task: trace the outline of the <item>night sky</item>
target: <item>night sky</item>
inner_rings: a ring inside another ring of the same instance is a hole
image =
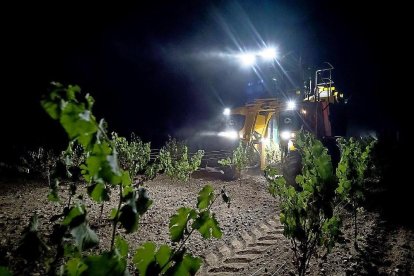
[[[351,129],[400,130],[404,104],[395,101],[400,78],[397,65],[403,55],[404,39],[396,30],[403,31],[403,17],[398,15],[400,8],[375,2],[375,6],[363,6],[357,1],[151,1],[144,4],[99,3],[94,6],[60,1],[41,6],[37,3],[2,7],[1,42],[2,91],[0,112],[2,148],[29,147],[46,144],[62,148],[65,135],[58,124],[47,117],[39,103],[41,96],[47,93],[51,81],[80,85],[85,93],[90,92],[96,99],[95,112],[98,118],[105,117],[111,129],[126,135],[133,130],[145,140],[159,144],[169,135],[179,135],[198,125],[202,125],[221,112],[224,107],[233,107],[244,103],[246,86],[252,75],[251,71],[241,68],[232,56],[241,49],[256,50],[264,44],[277,46],[280,52],[288,58],[296,59],[300,56],[307,65],[317,66],[328,60],[335,68],[334,76],[337,86],[349,99],[349,122]]]

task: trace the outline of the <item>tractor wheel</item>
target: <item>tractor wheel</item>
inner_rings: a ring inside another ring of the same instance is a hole
[[[301,157],[300,153],[296,150],[288,153],[288,154],[284,159],[282,163],[282,169],[283,175],[287,183],[288,184],[292,186],[297,190],[301,189],[300,188],[298,184],[297,184],[295,180],[296,176],[300,174],[301,172],[302,166],[301,161]]]
[[[233,166],[225,166],[222,168],[223,172],[223,180],[228,181],[232,181],[237,179],[240,178],[240,171],[238,170]]]

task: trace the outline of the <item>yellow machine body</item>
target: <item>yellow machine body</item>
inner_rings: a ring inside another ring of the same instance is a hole
[[[297,126],[289,130],[289,138],[281,139],[281,130],[284,124],[291,120],[289,117],[282,117],[289,109],[288,102],[277,98],[257,99],[243,106],[232,109],[230,115],[242,115],[244,119],[243,127],[238,132],[240,138],[243,142],[253,144],[260,156],[260,168],[264,170],[268,163],[266,159],[266,151],[268,146],[274,146],[279,147],[283,158],[283,153],[288,151],[295,150],[294,143],[296,132],[302,128],[313,133],[318,137],[331,136],[331,129],[329,109],[330,105],[337,103],[342,96],[333,86],[320,85],[316,87],[314,95],[305,97],[302,101],[296,103],[296,108],[290,112],[296,116],[300,121]]]

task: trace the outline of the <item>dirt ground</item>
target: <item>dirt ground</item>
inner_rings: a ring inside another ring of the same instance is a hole
[[[146,184],[150,196],[154,201],[152,208],[141,218],[139,231],[126,236],[121,229],[117,230],[130,242],[130,252],[134,252],[139,245],[146,241],[153,241],[157,243],[169,243],[168,232],[169,217],[181,206],[195,206],[198,193],[204,185],[211,184],[218,194],[224,186],[232,198],[230,207],[218,199],[212,209],[223,231],[223,237],[219,240],[204,240],[196,233],[188,242],[188,249],[204,259],[204,264],[198,275],[293,275],[292,254],[289,241],[283,235],[283,228],[278,221],[278,201],[268,194],[265,179],[259,175],[244,175],[241,180],[228,182],[222,181],[217,173],[198,173],[187,183],[172,181],[163,175]],[[337,245],[331,254],[325,259],[321,258],[313,259],[309,271],[309,275],[414,275],[414,230],[401,225],[392,224],[383,219],[374,209],[360,214],[358,223],[360,231],[359,250],[354,249],[352,239],[353,228],[348,213],[344,212],[344,243]],[[48,201],[46,197],[48,192],[47,186],[40,181],[18,180],[4,180],[0,181],[0,264],[10,267],[16,275],[43,275],[45,271],[40,264],[26,264],[14,253],[21,233],[32,215],[35,211],[39,216],[41,233],[47,240],[52,224],[49,220],[51,216],[57,214],[63,207]],[[100,207],[86,199],[85,203],[89,210],[88,216],[91,225],[100,238],[99,250],[108,250],[111,234],[111,224],[107,219],[99,220]],[[116,191],[113,191],[113,201],[104,205],[104,215],[108,216],[110,209],[116,206],[115,197]],[[65,200],[67,186],[61,186],[62,199]]]

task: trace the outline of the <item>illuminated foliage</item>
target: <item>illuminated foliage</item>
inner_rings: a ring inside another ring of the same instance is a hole
[[[204,151],[199,150],[194,154],[190,157],[190,155],[188,152],[188,147],[182,142],[180,142],[175,139],[170,137],[169,141],[165,145],[160,151],[158,158],[159,166],[160,170],[167,174],[170,178],[179,180],[184,181],[188,181],[192,173],[197,170],[200,166],[202,157],[204,156]]]
[[[102,120],[98,121],[92,113],[94,99],[89,95],[81,97],[79,86],[65,86],[54,82],[54,89],[41,103],[45,111],[62,125],[70,140],[68,148],[62,155],[69,177],[72,175],[71,170],[78,167],[87,183],[87,192],[91,199],[98,203],[109,199],[111,194],[109,188],[119,188],[119,198],[117,208],[112,209],[110,216],[112,223],[112,236],[110,249],[97,255],[85,250],[95,247],[99,242],[99,236],[89,227],[86,207],[81,196],[73,203],[69,200],[68,206],[64,208],[62,214],[54,215],[51,220],[58,221],[53,227],[51,242],[57,246],[55,258],[49,265],[51,274],[62,271],[67,275],[128,275],[126,258],[129,251],[128,243],[117,233],[118,225],[122,226],[126,233],[132,233],[138,229],[139,219],[150,208],[152,201],[143,187],[135,188],[131,178],[142,172],[154,177],[161,168],[169,175],[173,174],[181,179],[188,179],[190,174],[199,167],[203,153],[201,151],[189,158],[187,148],[173,141],[168,142],[159,158],[160,164],[149,164],[150,145],[142,143],[137,137],[133,136],[130,141],[113,133],[111,138],[108,137],[106,123]],[[211,186],[205,186],[199,194],[197,208],[180,208],[170,221],[170,234],[172,241],[182,243],[173,248],[162,244],[157,250],[154,243],[145,243],[136,251],[133,261],[140,275],[164,274],[169,275],[194,275],[201,266],[201,259],[186,252],[185,243],[195,229],[205,238],[220,238],[222,234],[214,214],[210,212],[210,208],[219,195],[215,195]],[[21,248],[25,248],[28,238],[39,249],[27,251],[27,258],[38,259],[44,250],[49,250],[41,240],[37,231],[38,218],[34,217],[23,238]],[[51,201],[59,201],[56,181],[48,197]],[[221,195],[224,201],[229,203],[229,196],[222,190]],[[76,193],[76,187],[70,190],[73,197]],[[1,272],[6,275],[8,271],[1,267]],[[63,266],[59,269],[58,265],[63,259]]]
[[[297,189],[287,184],[286,180],[281,176],[275,168],[268,167],[266,173],[271,194],[278,197],[281,203],[280,221],[284,226],[284,235],[290,239],[295,258],[294,262],[299,275],[304,275],[309,264],[311,258],[319,246],[325,247],[329,253],[341,232],[340,231],[341,222],[339,218],[334,212],[334,191],[337,184],[332,165],[331,160],[326,148],[315,137],[308,133],[303,131],[299,133],[297,140],[297,147],[301,154],[302,158],[302,173],[295,178],[300,188]]]
[[[231,158],[229,156],[228,158],[219,160],[218,163],[223,166],[227,166],[236,171],[236,175],[240,176],[241,171],[245,169],[246,169],[252,160],[254,155],[254,149],[252,146],[244,144],[245,143],[240,142],[238,146],[233,152]]]
[[[133,132],[129,140],[124,137],[120,137],[116,132],[111,132],[112,140],[115,144],[115,148],[118,154],[118,159],[120,166],[123,170],[128,171],[131,178],[133,179],[146,168],[150,160],[150,155],[151,151],[150,147],[150,143],[143,143],[139,137],[137,137]]]
[[[344,201],[351,204],[353,213],[354,223],[354,244],[357,248],[357,237],[358,233],[357,222],[357,210],[364,198],[365,186],[364,188],[365,180],[365,175],[367,171],[371,156],[371,152],[375,144],[375,140],[371,139],[362,139],[348,138],[350,139],[339,138],[338,143],[341,153],[341,158],[336,170],[336,174],[339,180],[339,184],[335,192]]]

